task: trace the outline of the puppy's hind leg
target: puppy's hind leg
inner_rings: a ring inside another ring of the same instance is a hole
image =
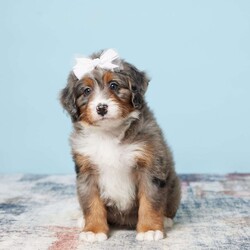
[[[164,219],[164,228],[172,228],[174,221],[173,223],[173,219],[166,217]]]
[[[175,175],[174,175],[172,179],[169,180],[169,182],[167,192],[167,200],[165,209],[164,214],[167,218],[172,219],[175,217],[177,210],[180,204],[181,196],[181,186],[179,178]]]

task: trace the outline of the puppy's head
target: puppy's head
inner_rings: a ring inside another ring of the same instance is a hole
[[[115,124],[120,122],[139,113],[140,109],[142,109],[144,104],[144,97],[149,81],[145,73],[137,69],[137,68],[121,59],[117,59],[113,62],[120,66],[114,70],[107,70],[97,66],[92,70],[83,75],[79,80],[73,72],[69,74],[67,86],[61,91],[61,101],[62,105],[69,113],[73,122],[81,121],[94,126],[101,126],[105,124]],[[90,56],[95,59],[100,57],[101,53]]]

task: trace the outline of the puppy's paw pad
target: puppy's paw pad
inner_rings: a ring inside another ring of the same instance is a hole
[[[139,241],[157,241],[161,239],[163,239],[164,236],[162,231],[158,230],[155,231],[151,230],[150,231],[137,233],[136,238]]]
[[[96,233],[96,234],[92,232],[81,232],[79,236],[79,239],[82,240],[89,242],[93,242],[100,241],[98,242],[102,241],[107,240],[107,235],[104,233]]]

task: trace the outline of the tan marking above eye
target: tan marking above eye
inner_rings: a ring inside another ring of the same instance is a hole
[[[91,87],[93,90],[94,86],[94,80],[88,77],[87,77],[83,79],[84,84],[87,86]]]
[[[114,79],[112,78],[114,77],[112,72],[109,71],[105,73],[104,72],[103,79],[104,84],[107,84]]]

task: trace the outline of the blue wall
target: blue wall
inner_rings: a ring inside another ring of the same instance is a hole
[[[122,1],[44,0],[8,0],[0,2],[0,87],[0,172],[10,173],[17,172],[50,173],[73,173],[73,165],[67,140],[71,130],[70,120],[59,105],[57,92],[64,87],[68,73],[74,64],[74,56],[78,54],[86,55],[103,48],[116,48],[120,55],[139,68],[148,72],[152,79],[147,95],[147,99],[155,114],[175,154],[177,171],[182,173],[197,172],[223,173],[236,171],[246,173],[250,168],[250,1],[233,0],[185,1]]]

